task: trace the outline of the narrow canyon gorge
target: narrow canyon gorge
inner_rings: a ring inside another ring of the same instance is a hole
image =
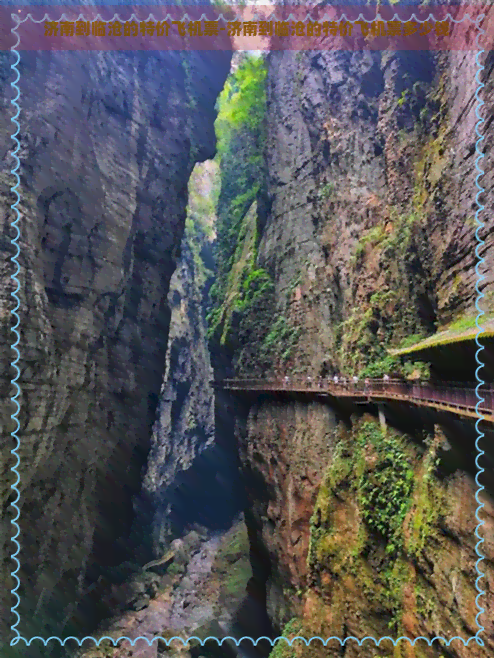
[[[480,375],[491,404],[494,384],[494,48],[476,58],[475,51],[299,51],[287,49],[267,52],[23,52],[19,63],[21,102],[19,142],[19,408],[17,441],[12,363],[16,220],[12,148],[12,53],[2,53],[1,281],[2,571],[0,653],[7,658],[313,658],[487,658],[494,655],[494,420],[433,402],[418,405],[397,395],[373,399],[366,388],[391,381],[402,387],[473,391]],[[18,633],[24,638],[196,638],[188,642],[117,642],[11,642]],[[360,396],[312,393],[343,382],[366,387]],[[388,638],[471,638],[480,630],[482,641],[394,643]],[[476,333],[478,293],[485,331],[478,371]],[[12,558],[13,503],[17,503],[20,551]],[[334,638],[327,642],[268,642],[278,637]],[[478,114],[483,117],[480,165],[476,149]],[[264,638],[257,643],[207,640],[226,637]],[[336,640],[388,637],[380,643]]]

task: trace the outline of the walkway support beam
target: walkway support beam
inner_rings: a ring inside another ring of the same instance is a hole
[[[379,421],[380,421],[381,428],[383,435],[385,435],[387,431],[387,426],[385,413],[384,409],[384,405],[380,404],[378,406]]]

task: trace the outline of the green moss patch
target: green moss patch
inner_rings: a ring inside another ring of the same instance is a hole
[[[391,230],[384,230],[383,225],[378,225],[363,235],[358,243],[354,257],[358,274],[357,281],[361,281],[367,264],[371,269],[379,265],[380,274],[373,291],[369,291],[366,300],[360,299],[348,316],[337,328],[337,340],[340,344],[339,359],[342,371],[350,375],[358,372],[361,376],[377,377],[392,373],[408,374],[395,354],[388,351],[392,345],[410,335],[425,335],[426,329],[417,313],[422,295],[426,294],[427,279],[424,271],[417,275],[417,258],[427,262],[422,232],[422,217],[414,212],[398,215],[392,208],[390,214]],[[373,269],[371,276],[376,276]]]
[[[224,350],[240,364],[249,364],[253,369],[260,356],[258,347],[270,331],[273,320],[274,285],[270,275],[258,264],[259,222],[258,204],[264,179],[264,162],[263,155],[265,127],[266,99],[265,81],[267,70],[263,57],[244,55],[235,71],[230,75],[218,101],[218,116],[215,126],[218,144],[218,157],[220,165],[221,189],[217,204],[217,235],[214,249],[217,268],[216,280],[210,291],[211,303],[207,317],[209,338],[219,349]]]
[[[249,558],[249,544],[246,526],[244,523],[238,523],[232,529],[223,539],[213,562],[212,570],[215,574],[220,586],[220,599],[224,601],[240,601],[245,595],[248,581],[252,576],[252,571]]]
[[[412,341],[416,338],[416,342],[412,344],[403,343],[399,348],[389,350],[390,354],[394,356],[403,356],[417,353],[428,349],[466,341],[474,341],[479,333],[477,326],[477,315],[461,318],[450,324],[446,329],[435,334],[425,339],[420,339],[420,337],[412,337]],[[486,338],[490,338],[494,337],[494,317],[491,313],[481,317],[480,323],[483,329],[482,337]]]
[[[269,658],[297,658],[296,647],[302,644],[301,640],[294,642],[291,647],[285,640],[278,640],[271,651]],[[298,636],[306,638],[309,637],[305,632],[302,620],[294,617],[284,628],[281,637],[291,640]]]
[[[360,592],[374,608],[382,610],[389,620],[388,628],[395,633],[401,629],[403,611],[408,602],[404,600],[406,588],[413,582],[414,574],[413,563],[421,564],[426,546],[437,536],[440,519],[446,507],[443,486],[433,474],[437,465],[436,443],[428,441],[428,450],[422,456],[405,437],[390,429],[383,435],[379,423],[366,417],[357,422],[350,432],[341,431],[340,441],[320,488],[311,521],[309,549],[307,563],[311,580],[329,592],[336,582],[350,576],[359,583]]]

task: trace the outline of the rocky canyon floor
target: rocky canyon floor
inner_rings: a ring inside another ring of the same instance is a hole
[[[158,637],[169,639],[176,637],[185,639],[192,636],[200,638],[234,636],[232,625],[245,597],[251,570],[248,555],[248,543],[245,523],[240,519],[226,532],[209,533],[205,530],[189,532],[183,539],[182,547],[170,563],[165,567],[158,565],[150,572],[141,573],[119,588],[113,586],[113,595],[121,600],[121,613],[101,627],[95,636],[99,638],[106,636],[116,639],[123,637],[133,640],[139,637],[151,639]],[[200,645],[196,640],[187,646],[179,640],[172,640],[168,649],[163,642],[153,642],[150,646],[145,640],[138,640],[133,647],[128,641],[122,641],[115,647],[108,641],[103,641],[99,647],[85,648],[78,654],[78,658],[154,658],[163,654],[174,656],[191,656],[191,647]]]

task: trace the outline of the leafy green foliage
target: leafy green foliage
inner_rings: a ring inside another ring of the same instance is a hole
[[[425,337],[423,333],[416,333],[418,334],[413,334],[409,336],[407,336],[399,343],[398,348],[400,349],[412,346],[417,343],[424,339],[424,337]]]
[[[401,528],[406,514],[410,507],[413,484],[414,472],[403,449],[403,442],[397,434],[391,432],[383,436],[375,423],[369,422],[363,424],[358,435],[359,443],[371,445],[377,454],[378,460],[374,469],[361,475],[358,486],[359,494],[359,501],[362,511],[362,515],[370,530],[378,533],[388,541],[386,551],[394,555],[402,546]]]
[[[216,253],[218,269],[218,277],[220,284],[226,278],[234,263],[236,254],[241,246],[241,239],[246,237],[241,231],[243,219],[255,200],[260,186],[257,184],[251,187],[246,191],[234,197],[225,209],[220,208],[218,227],[218,233],[216,247]]]
[[[402,372],[407,378],[414,379],[426,380],[430,378],[430,367],[428,363],[420,362],[405,362],[402,367]]]
[[[221,188],[217,210],[218,217],[217,230],[217,263],[219,271],[220,287],[232,265],[239,238],[239,231],[243,218],[256,199],[260,188],[264,123],[266,108],[266,96],[265,87],[266,69],[263,57],[244,56],[238,67],[230,76],[218,100],[218,116],[215,124],[221,173]]]
[[[221,585],[221,591],[220,595],[223,600],[234,601],[242,599],[248,582],[252,575],[252,571],[249,560],[249,546],[246,526],[242,523],[238,523],[224,537],[215,556],[212,568],[212,572],[218,579]]]
[[[342,334],[341,347],[341,360],[349,374],[360,372],[359,364],[368,370],[360,373],[364,376],[379,376],[396,371],[399,362],[387,354],[387,346],[391,339],[394,326],[389,320],[389,308],[394,306],[396,302],[396,292],[384,287],[371,296],[367,308],[356,307],[348,319],[343,322],[339,330]]]
[[[356,245],[353,257],[353,264],[357,264],[365,252],[367,245],[376,246],[382,242],[385,238],[386,234],[382,225],[377,225],[361,236]]]
[[[193,171],[189,184],[189,201],[185,226],[185,239],[192,253],[194,264],[196,284],[200,290],[207,279],[214,273],[207,268],[201,254],[202,247],[207,241],[211,242],[213,233],[213,221],[209,221],[213,218],[215,209],[211,198],[197,194],[195,180]]]
[[[260,168],[264,118],[266,109],[265,79],[266,71],[264,59],[246,56],[241,62],[235,72],[230,76],[218,101],[218,115],[215,125],[221,174],[221,190],[218,200],[217,212],[218,216],[216,253],[219,279],[218,292],[219,298],[224,292],[224,285],[227,274],[231,268],[240,237],[239,233],[243,219],[257,197],[260,186],[261,173]]]
[[[217,267],[217,279],[210,292],[211,306],[208,316],[209,336],[218,342],[240,361],[246,361],[249,342],[261,343],[270,328],[272,313],[269,307],[273,294],[273,283],[267,271],[260,267],[257,261],[258,237],[257,201],[263,176],[263,165],[264,121],[266,109],[266,96],[265,87],[266,69],[263,57],[244,55],[235,71],[231,74],[218,101],[218,117],[215,124],[221,175],[221,189],[217,206],[217,237],[215,245],[215,256]]]
[[[454,321],[447,327],[448,331],[457,332],[466,331],[477,327],[477,315],[473,316],[459,318]],[[487,313],[482,316],[479,322],[481,326],[487,321],[491,321],[494,319],[494,315],[491,313]]]
[[[408,99],[408,90],[404,89],[397,101],[397,106],[401,108],[405,104]]]
[[[362,370],[361,374],[363,377],[380,378],[385,374],[390,375],[401,371],[401,364],[399,359],[389,354],[388,354],[383,358],[370,363]]]
[[[319,192],[320,196],[322,199],[326,199],[332,196],[336,190],[336,186],[334,182],[330,180],[330,182],[321,187],[320,191]]]
[[[265,80],[267,71],[263,57],[247,56],[242,61],[235,72],[229,77],[222,92],[219,97],[218,104],[219,111],[216,126],[216,131],[218,139],[218,149],[220,156],[228,151],[234,131],[239,130],[255,132],[259,130],[264,119],[266,108]]]
[[[294,347],[299,338],[301,329],[297,327],[290,326],[287,320],[284,316],[279,316],[273,325],[270,331],[264,341],[261,349],[271,353],[275,351],[278,352],[279,347],[281,344],[283,351],[282,356],[282,360],[285,361],[289,358]]]
[[[369,600],[382,606],[389,618],[389,628],[398,633],[402,632],[403,598],[406,584],[414,577],[411,560],[420,564],[425,557],[424,550],[438,534],[440,519],[447,509],[446,490],[433,475],[438,464],[437,449],[440,441],[426,436],[424,442],[429,448],[425,455],[418,450],[402,435],[389,428],[383,433],[379,423],[368,416],[355,421],[351,432],[339,427],[339,439],[319,490],[317,501],[311,518],[309,552],[307,562],[310,577],[321,588],[326,580],[321,578],[323,571],[337,577],[343,577],[347,574],[362,581],[362,588]],[[369,561],[373,568],[370,579]]]
[[[241,311],[244,311],[252,307],[255,302],[269,291],[273,289],[274,285],[272,280],[268,273],[263,268],[258,268],[249,272],[242,285],[242,297],[237,301],[236,308]]]
[[[413,341],[418,334],[426,336],[433,328],[431,323],[420,315],[419,309],[424,307],[424,299],[430,300],[433,308],[433,294],[428,287],[431,278],[428,274],[427,246],[419,216],[414,213],[399,215],[391,209],[390,231],[379,224],[363,235],[358,242],[353,256],[355,267],[360,270],[369,262],[373,268],[378,260],[381,273],[380,288],[364,302],[355,306],[350,315],[338,328],[340,351],[340,362],[346,374],[358,373],[362,376],[379,377],[385,374],[398,374],[406,376],[419,374],[426,378],[428,371],[427,366],[405,365],[387,352],[405,337],[410,336]]]
[[[279,639],[275,644],[268,658],[296,658],[296,653],[293,645],[291,646],[284,640]],[[292,618],[286,625],[283,630],[282,637],[285,638],[292,639],[298,636],[305,637],[302,621],[297,618]],[[301,643],[300,639],[297,643]]]
[[[254,205],[245,216],[242,221],[237,239],[237,245],[234,253],[230,258],[223,288],[222,290],[216,284],[212,297],[219,304],[208,315],[210,337],[218,334],[221,344],[225,345],[232,325],[233,315],[244,315],[250,312],[259,298],[272,290],[273,284],[269,275],[264,269],[256,267],[257,243],[257,221],[256,210]]]
[[[409,524],[406,549],[415,559],[419,559],[424,549],[431,538],[437,535],[437,528],[438,520],[447,508],[447,503],[444,490],[435,483],[434,475],[440,461],[437,455],[438,444],[431,437],[427,437],[425,442],[428,446],[428,450],[423,461],[423,471],[422,476],[417,483],[414,494],[414,505],[413,514]]]

